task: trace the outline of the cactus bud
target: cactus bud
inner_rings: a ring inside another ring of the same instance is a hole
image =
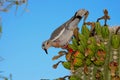
[[[90,49],[88,47],[85,51],[85,56],[89,58],[92,58],[94,56],[94,52]]]
[[[83,63],[82,59],[76,58],[74,58],[73,63],[73,64],[75,67],[79,67],[83,65]]]
[[[91,60],[92,59],[87,58],[86,61],[86,65],[88,66],[92,63]]]
[[[106,54],[106,52],[102,50],[98,50],[97,55],[98,57],[102,57],[105,58]]]
[[[70,62],[62,62],[62,64],[64,67],[65,68],[69,70],[70,70],[70,66],[71,66]]]
[[[108,26],[103,26],[102,29],[102,36],[104,39],[108,39],[109,37],[109,32],[110,34]]]
[[[101,26],[99,22],[96,22],[95,25],[95,30],[97,35],[101,35]]]
[[[120,45],[120,36],[115,34],[113,34],[111,38],[111,44],[114,49],[118,49]]]
[[[98,58],[97,58],[93,61],[96,66],[102,66],[104,63],[104,61]]]
[[[75,58],[84,59],[84,55],[78,51],[77,50],[74,54],[74,56]]]

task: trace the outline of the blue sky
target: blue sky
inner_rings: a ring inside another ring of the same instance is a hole
[[[14,15],[15,7],[14,5],[8,13],[0,13],[0,16],[2,16],[2,21],[3,31],[2,36],[0,40],[0,56],[2,56],[5,60],[1,62],[0,63],[0,70],[4,71],[4,73],[0,73],[2,75],[8,76],[11,72],[13,76],[13,80],[34,80],[47,79],[51,79],[51,80],[56,78],[65,76],[70,74],[70,72],[62,67],[61,65],[56,69],[52,69],[52,65],[56,63],[60,60],[65,60],[64,56],[56,61],[52,61],[52,57],[58,53],[61,49],[57,49],[52,47],[48,49],[49,53],[47,56],[45,53],[41,48],[41,45],[43,41],[49,39],[50,35],[54,29],[55,29],[61,25],[73,16],[76,11],[83,8],[88,10],[89,11],[89,15],[87,21],[96,21],[97,18],[102,16],[103,14],[103,9],[107,8],[112,19],[107,22],[111,26],[116,25],[120,25],[120,7],[119,9],[120,0],[74,0],[69,1],[65,0],[29,0],[28,6],[29,12],[21,16],[22,11],[25,5],[18,7],[18,11],[16,16]],[[79,23],[82,24],[82,21]],[[80,25],[79,28],[81,28]]]

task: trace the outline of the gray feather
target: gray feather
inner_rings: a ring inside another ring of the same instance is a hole
[[[51,35],[50,40],[52,40],[59,35],[62,30],[62,29],[66,28],[64,29],[68,29],[68,25],[72,22],[73,18],[72,16],[72,18],[59,27],[56,29],[54,31]]]

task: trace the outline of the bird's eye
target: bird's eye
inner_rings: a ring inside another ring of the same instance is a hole
[[[50,42],[47,42],[47,46],[49,43]]]
[[[42,44],[43,47],[46,45]]]

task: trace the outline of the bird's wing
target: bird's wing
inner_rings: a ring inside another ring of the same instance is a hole
[[[54,41],[55,40],[59,38],[63,33],[65,30],[66,29],[68,29],[68,25],[72,22],[73,18],[74,17],[71,18],[66,22],[55,30],[54,31],[51,35],[50,40]]]
[[[65,27],[63,26],[59,27],[52,33],[52,34],[50,38],[50,40],[54,41],[58,39],[63,33],[65,31]]]

